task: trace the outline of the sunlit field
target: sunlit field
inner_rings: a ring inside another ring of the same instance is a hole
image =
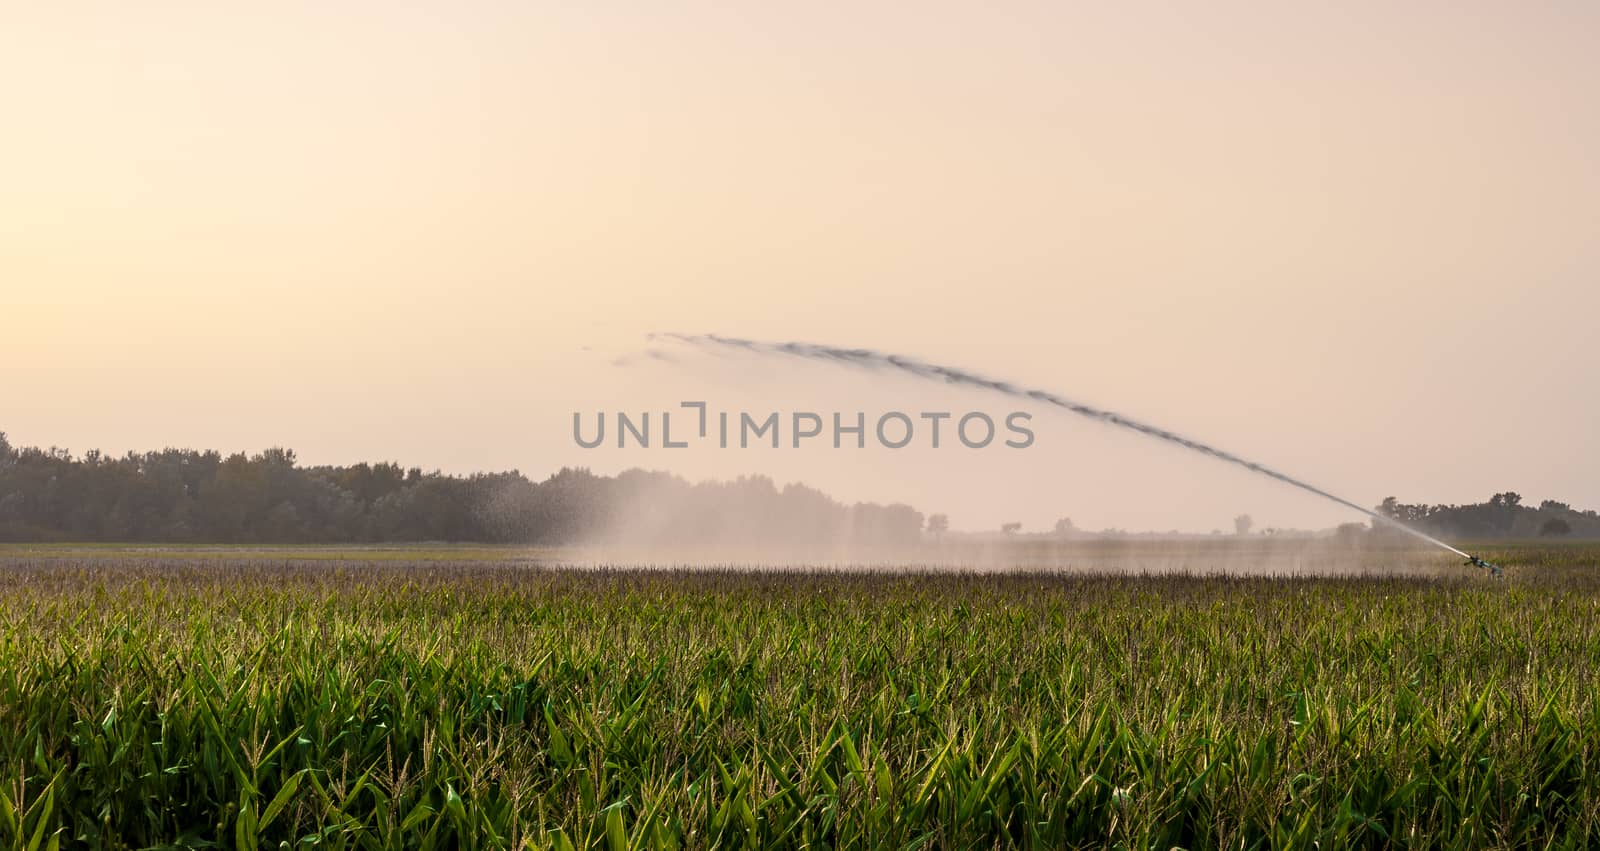
[[[1028,571],[561,568],[561,552],[482,548],[255,548],[8,547],[0,550],[0,847],[462,848],[965,847],[1593,847],[1600,835],[1600,547],[1525,545],[1484,553],[1511,568],[1501,583],[1432,555],[1377,551],[1361,556],[1395,576],[1095,575],[1092,546],[1071,553],[1072,572],[1041,570],[1042,554],[1017,551]],[[1100,556],[1181,569],[1184,549],[1156,543],[1106,549]],[[1198,574],[1218,566],[1219,554],[1194,551]]]

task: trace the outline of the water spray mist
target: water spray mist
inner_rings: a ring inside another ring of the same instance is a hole
[[[715,335],[669,334],[651,335],[698,347],[740,351],[763,355],[792,356],[810,360],[907,374],[918,378],[995,392],[1014,398],[1036,401],[1105,423],[1137,432],[1235,465],[1295,487],[1359,512],[1367,517],[1467,559],[1466,564],[1487,569],[1496,577],[1503,575],[1500,568],[1414,528],[1308,483],[1226,451],[1162,428],[1113,412],[1078,402],[1048,391],[1026,388],[956,368],[929,363],[909,357],[860,348],[843,348],[803,342],[774,343]]]

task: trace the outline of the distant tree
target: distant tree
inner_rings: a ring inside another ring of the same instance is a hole
[[[1553,500],[1543,500],[1538,508],[1542,512],[1564,514],[1571,511],[1571,505]],[[0,434],[0,441],[3,441],[3,434]]]
[[[1076,530],[1072,520],[1069,518],[1064,517],[1057,520],[1054,526],[1054,534],[1059,538],[1067,538],[1072,536]]]
[[[910,545],[918,543],[925,523],[924,516],[909,505],[895,503],[885,506],[868,503],[864,506],[858,503],[852,510],[870,512],[873,517],[865,530],[864,541]]]
[[[1335,532],[1335,538],[1342,543],[1352,545],[1360,542],[1367,529],[1365,524],[1357,522],[1347,522],[1339,525]]]
[[[1002,525],[1001,530],[1005,535],[1010,536],[1016,534],[1020,529],[1022,525],[1020,522],[1010,522]]]
[[[1430,506],[1420,505],[1410,505],[1399,503],[1395,497],[1390,496],[1385,498],[1381,504],[1375,508],[1376,513],[1384,517],[1395,520],[1403,524],[1412,525],[1424,522],[1431,510]],[[1373,522],[1373,528],[1380,528],[1378,523]]]
[[[1237,535],[1244,536],[1249,534],[1253,526],[1253,520],[1249,514],[1241,514],[1234,519],[1234,524]]]
[[[926,522],[927,531],[933,535],[936,540],[942,541],[943,534],[949,530],[949,519],[947,515],[943,513],[937,513],[929,516]]]
[[[1522,499],[1521,495],[1510,491],[1502,493],[1497,493],[1490,500],[1492,518],[1490,522],[1495,533],[1501,535],[1507,535],[1513,532],[1520,509]]]
[[[1548,537],[1561,536],[1567,535],[1571,533],[1571,526],[1564,518],[1550,518],[1544,522],[1540,528],[1540,535]]]

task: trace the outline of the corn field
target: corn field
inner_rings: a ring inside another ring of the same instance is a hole
[[[1600,843],[1600,549],[1530,547],[1490,555],[1517,566],[1505,583],[1467,571],[1442,577],[1264,578],[996,573],[557,569],[503,562],[303,560],[266,556],[9,558],[0,565],[0,848],[670,849],[719,848],[1093,848],[1594,847]]]

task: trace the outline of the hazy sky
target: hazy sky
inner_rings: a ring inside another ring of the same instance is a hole
[[[1148,418],[1306,477],[1355,500],[1475,501],[1503,489],[1600,508],[1600,373],[1593,342],[1600,305],[1600,7],[1592,3],[1109,4],[13,3],[0,10],[0,421],[15,443],[108,449],[290,445],[313,464],[386,458],[453,471],[518,468],[538,479],[565,464],[801,478],[846,499],[906,500],[970,528],[1016,519],[1033,529],[1067,513],[1081,525],[1211,530],[1246,510],[1262,525],[1329,525],[1350,515],[1205,460],[1035,410],[1035,447],[1005,452],[582,451],[571,441],[572,410],[641,410],[701,397],[725,408],[1010,410],[1004,400],[772,361],[612,364],[651,331],[678,330],[868,346],[961,365]]]

